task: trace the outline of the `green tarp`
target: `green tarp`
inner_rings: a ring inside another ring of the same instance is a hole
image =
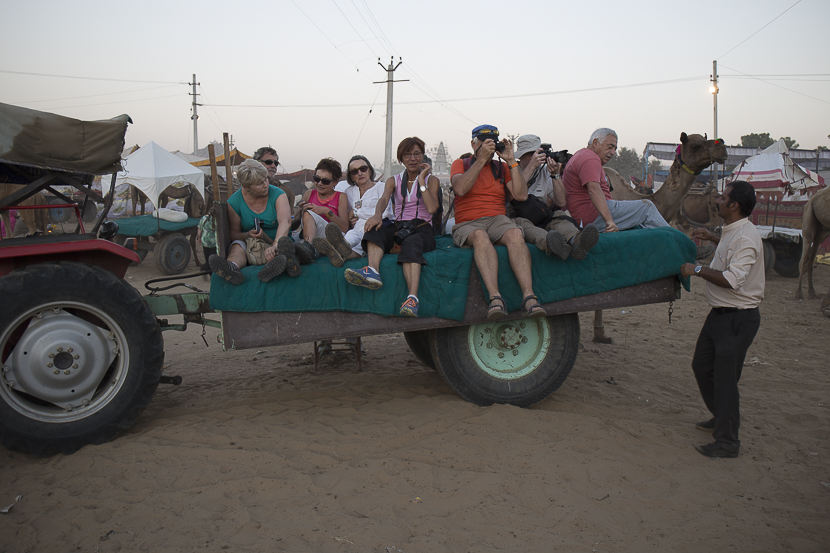
[[[130,237],[143,236],[153,236],[161,230],[166,231],[176,231],[197,226],[199,223],[199,218],[189,218],[185,221],[181,222],[173,222],[157,218],[151,215],[145,215],[133,217],[114,219],[119,228],[117,234]]]
[[[534,290],[543,304],[625,287],[679,274],[681,264],[694,261],[696,250],[694,243],[681,232],[668,227],[602,234],[599,242],[584,261],[562,260],[545,254],[530,244]],[[385,286],[374,292],[348,284],[343,275],[345,267],[358,268],[365,266],[366,258],[348,261],[344,268],[335,269],[325,257],[310,265],[302,266],[303,274],[295,279],[283,274],[267,284],[257,278],[259,267],[244,267],[245,283],[235,286],[214,275],[211,281],[211,307],[219,311],[266,312],[342,311],[396,316],[408,292],[396,255],[385,255],[379,268]],[[425,255],[429,264],[422,269],[419,294],[421,318],[433,316],[455,320],[463,320],[473,256],[471,249],[453,247],[450,237],[438,237],[436,250]],[[499,287],[510,311],[521,308],[521,291],[509,265],[506,248],[499,246]],[[683,283],[688,291],[688,279]]]

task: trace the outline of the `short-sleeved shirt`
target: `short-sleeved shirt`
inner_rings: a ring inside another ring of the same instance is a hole
[[[599,156],[593,151],[587,148],[583,148],[576,152],[568,162],[562,177],[567,199],[567,208],[573,218],[583,226],[594,222],[599,217],[599,213],[594,206],[588,191],[585,185],[590,182],[598,182],[607,200],[613,199],[610,192],[610,188],[606,179]]]
[[[505,214],[505,184],[511,182],[512,177],[506,163],[498,160],[492,160],[491,163],[500,163],[502,167],[502,173],[505,177],[505,183],[495,178],[489,163],[481,171],[471,189],[463,196],[456,196],[455,203],[455,223],[457,224],[478,219],[484,217],[490,217]],[[453,162],[451,168],[451,178],[458,174],[464,174],[464,160],[458,159]]]
[[[724,277],[733,289],[724,288],[707,282],[705,294],[708,303],[714,307],[734,307],[740,309],[751,309],[757,307],[763,299],[765,286],[765,270],[763,256],[763,243],[758,231],[748,218],[742,218],[734,223],[724,226],[722,236],[710,265],[711,269],[723,272]]]
[[[273,240],[275,239],[278,226],[277,213],[275,205],[277,198],[285,192],[273,185],[269,185],[269,192],[268,201],[265,210],[260,213],[253,212],[248,206],[243,197],[241,189],[236,191],[228,200],[228,205],[239,215],[241,222],[241,228],[242,232],[247,232],[254,228],[254,218],[259,218],[261,223],[261,227],[269,237]]]
[[[328,209],[337,215],[339,212],[339,201],[342,193],[335,191],[329,199],[325,200],[319,197],[317,190],[316,189],[311,192],[308,201],[309,204],[320,206]],[[323,215],[322,217],[326,222],[331,222],[329,215]]]

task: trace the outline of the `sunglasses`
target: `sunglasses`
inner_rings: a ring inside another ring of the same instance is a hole
[[[273,160],[270,159],[266,160],[258,160],[262,163],[269,166],[272,165],[278,165],[278,160]]]
[[[313,175],[313,180],[316,184],[321,182],[325,185],[329,185],[333,182],[332,181],[331,179],[322,178],[317,175]]]
[[[487,139],[491,139],[495,142],[499,142],[499,134],[489,131],[485,132],[487,133],[482,133],[475,136],[474,138],[482,142],[486,141]]]
[[[366,164],[357,168],[352,169],[350,170],[350,174],[351,176],[355,176],[359,173],[363,173],[368,172],[369,168]]]

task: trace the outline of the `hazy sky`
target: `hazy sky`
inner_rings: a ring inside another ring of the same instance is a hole
[[[152,139],[168,150],[193,151],[193,135],[188,84],[194,72],[199,83],[199,146],[230,132],[237,147],[250,155],[260,145],[273,145],[288,171],[314,165],[328,155],[345,163],[352,154],[365,154],[377,167],[383,163],[386,113],[386,86],[372,82],[386,80],[377,58],[387,65],[392,55],[404,61],[395,74],[395,96],[393,145],[406,136],[419,135],[431,148],[443,140],[454,158],[469,149],[470,129],[481,122],[498,125],[503,135],[534,133],[558,149],[579,150],[596,127],[607,126],[617,130],[621,144],[641,153],[647,141],[677,142],[681,132],[713,134],[713,102],[708,90],[713,60],[718,59],[721,91],[718,97],[719,134],[729,144],[738,144],[743,133],[762,132],[795,138],[805,149],[830,144],[830,41],[827,34],[830,10],[829,0],[700,0],[696,2],[606,1],[575,2],[537,1],[495,2],[340,0],[215,1],[1,1],[3,20],[0,101],[86,120],[105,119],[125,112],[133,118],[126,143],[143,145]]]

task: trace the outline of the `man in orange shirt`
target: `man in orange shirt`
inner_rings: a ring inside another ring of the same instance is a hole
[[[490,125],[481,125],[473,129],[471,144],[474,154],[467,166],[462,159],[454,161],[451,168],[451,183],[456,196],[455,203],[455,225],[452,230],[454,244],[459,247],[473,247],[476,264],[490,295],[489,302],[488,319],[498,319],[507,316],[506,305],[498,290],[498,260],[494,244],[507,246],[511,268],[522,290],[523,299],[522,307],[530,316],[546,316],[546,312],[532,291],[531,259],[521,228],[506,216],[505,203],[509,195],[520,201],[526,200],[528,192],[525,179],[515,159],[512,142],[507,139],[500,141],[498,129]],[[500,159],[492,158],[496,152]]]

